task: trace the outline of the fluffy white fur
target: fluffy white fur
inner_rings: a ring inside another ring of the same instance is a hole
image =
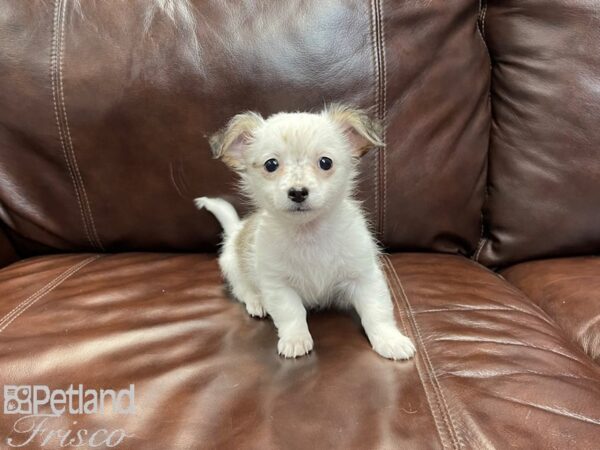
[[[341,106],[332,106],[319,113],[280,113],[265,119],[254,113],[236,115],[223,131],[214,136],[211,141],[214,153],[240,174],[243,190],[256,207],[256,212],[241,221],[232,206],[222,199],[201,197],[195,201],[198,208],[205,208],[215,215],[224,228],[224,242],[219,262],[236,298],[244,303],[249,314],[258,317],[270,315],[278,331],[278,353],[291,359],[306,354],[313,349],[313,341],[306,321],[306,308],[333,306],[355,308],[373,348],[378,354],[391,359],[409,359],[416,351],[411,341],[399,331],[395,322],[390,294],[379,262],[377,245],[370,233],[359,204],[352,196],[357,170],[357,159],[370,147],[381,145],[376,126],[364,112]],[[308,196],[303,203],[293,202],[288,195],[290,188],[308,188]],[[272,174],[263,165],[271,158],[276,158],[280,165]],[[330,170],[323,170],[318,163],[324,156],[334,161]]]

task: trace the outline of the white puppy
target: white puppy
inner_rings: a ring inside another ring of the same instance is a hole
[[[356,175],[358,158],[373,146],[382,146],[376,124],[362,111],[333,104],[320,113],[278,113],[265,120],[260,115],[250,112],[235,116],[223,130],[210,139],[215,157],[220,158],[240,175],[243,191],[256,207],[256,211],[241,221],[231,204],[221,199],[202,197],[194,200],[198,208],[205,208],[215,215],[224,228],[224,243],[219,262],[236,298],[244,303],[249,314],[258,317],[271,316],[278,331],[278,350],[281,355],[292,358],[306,354],[312,350],[313,342],[306,320],[306,308],[334,305],[355,308],[374,350],[388,359],[408,359],[416,352],[412,342],[397,329],[390,294],[379,261],[379,250],[370,232],[358,202],[352,198]]]

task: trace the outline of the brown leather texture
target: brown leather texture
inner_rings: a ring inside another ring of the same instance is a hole
[[[563,329],[564,333],[581,346],[596,362],[600,364],[600,257],[580,257],[537,261],[519,264],[501,272],[506,279],[521,289],[530,299],[536,303]]]
[[[492,87],[491,91],[493,115],[489,159],[489,194],[484,215],[488,229],[484,243],[477,255],[479,261],[489,266],[502,266],[525,260],[545,257],[594,254],[600,252],[600,139],[600,91],[597,86],[600,69],[600,20],[598,1],[548,0],[487,0],[483,20],[485,35],[493,63]]]
[[[361,195],[378,235],[389,248],[408,248],[473,253],[480,235],[480,212],[483,201],[489,125],[489,58],[477,27],[478,3],[470,0],[423,2],[312,0],[301,2],[264,1],[231,3],[196,1],[165,2],[138,0],[124,2],[7,0],[0,4],[0,179],[0,218],[7,224],[22,254],[37,254],[60,250],[154,250],[189,251],[214,250],[221,230],[212,216],[195,210],[191,200],[199,195],[224,196],[241,206],[233,174],[222,164],[211,159],[207,138],[236,113],[250,108],[267,115],[275,112],[318,109],[333,100],[368,108],[386,124],[386,149],[366,155],[362,165]]]
[[[23,448],[64,448],[61,432],[86,430],[86,447],[123,430],[121,449],[414,449],[597,448],[600,441],[600,367],[592,358],[599,354],[600,266],[598,257],[570,258],[522,263],[496,274],[477,262],[496,268],[539,257],[600,252],[600,132],[596,122],[600,114],[600,19],[597,2],[557,0],[444,1],[340,0],[212,2],[197,0],[84,1],[80,0],[6,0],[0,3],[0,230],[0,291],[0,385],[125,389],[134,385],[135,414],[64,414],[42,420],[11,413],[0,414],[0,449],[10,442]],[[331,100],[364,107],[385,124],[385,147],[363,157],[359,193],[377,236],[389,250],[425,250],[439,253],[393,253],[382,258],[394,302],[397,322],[418,348],[415,359],[398,363],[381,358],[372,349],[355,314],[332,311],[310,312],[308,322],[316,347],[310,355],[290,361],[277,356],[277,334],[271,320],[250,319],[243,306],[229,297],[214,254],[221,230],[214,217],[192,205],[196,195],[221,196],[247,211],[235,189],[235,176],[220,162],[212,160],[207,138],[237,112],[252,109],[266,115],[280,111],[317,110]]]
[[[394,298],[398,323],[417,345],[416,360],[393,363],[374,354],[355,317],[339,312],[310,313],[309,325],[317,346],[309,356],[295,360],[281,359],[276,352],[276,332],[270,320],[249,319],[242,305],[227,298],[214,255],[132,254],[111,255],[84,254],[41,257],[22,261],[0,271],[0,384],[40,384],[55,389],[81,384],[87,387],[121,389],[135,384],[135,415],[61,415],[46,422],[46,429],[124,430],[130,435],[116,448],[149,449],[246,448],[274,449],[339,448],[350,449],[595,448],[600,437],[600,372],[590,359],[564,336],[548,316],[504,280],[463,256],[408,254],[387,256],[384,263]],[[0,415],[0,435],[21,444],[30,434],[13,431],[16,415]],[[54,435],[44,448],[60,448]],[[39,448],[39,435],[25,448]]]

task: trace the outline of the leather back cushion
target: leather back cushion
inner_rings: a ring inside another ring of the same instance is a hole
[[[523,260],[557,255],[592,254],[600,251],[600,20],[599,1],[568,0],[500,0],[488,2],[485,23],[485,34],[494,63],[492,85],[493,124],[491,132],[489,194],[485,215],[490,227],[488,238],[479,255],[479,260],[488,265],[505,265]]]
[[[386,150],[371,153],[363,159],[360,195],[380,238],[390,248],[413,248],[468,253],[475,251],[480,235],[480,210],[484,199],[485,163],[490,116],[488,99],[489,59],[477,27],[478,2],[469,0],[417,2],[339,0],[216,2],[181,0],[137,0],[117,2],[5,0],[0,7],[0,213],[21,253],[61,250],[212,250],[219,239],[219,226],[210,214],[194,210],[192,199],[198,195],[224,196],[241,206],[234,189],[235,178],[222,163],[212,160],[206,138],[239,111],[251,109],[266,115],[282,110],[310,110],[334,100],[369,108],[386,123]]]

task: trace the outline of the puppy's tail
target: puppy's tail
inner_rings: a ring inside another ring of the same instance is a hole
[[[221,224],[226,235],[230,235],[240,223],[240,220],[233,206],[228,202],[220,198],[199,197],[194,200],[195,205],[199,209],[205,208],[215,216]]]

